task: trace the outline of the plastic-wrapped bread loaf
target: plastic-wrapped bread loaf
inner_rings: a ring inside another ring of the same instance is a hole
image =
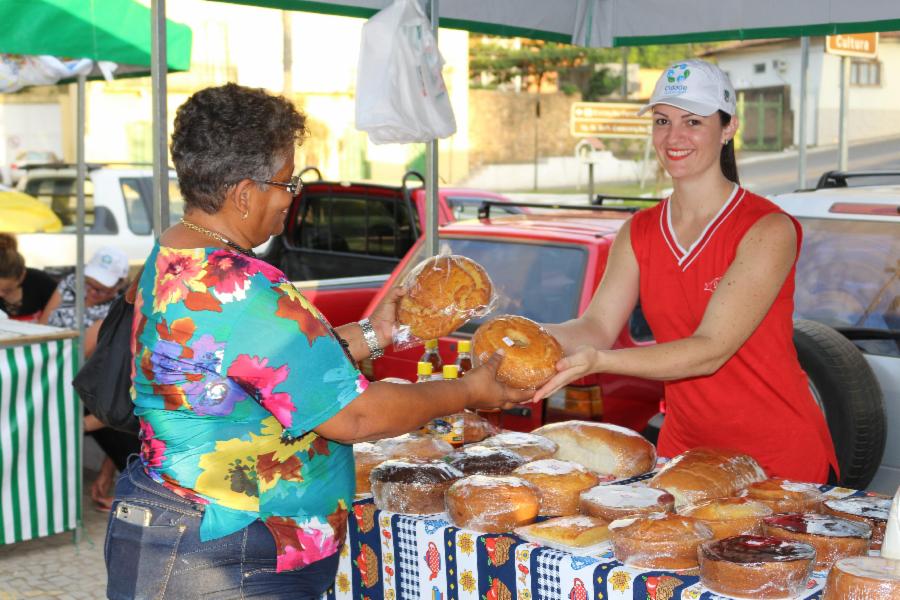
[[[689,450],[676,457],[662,468],[649,482],[650,487],[666,490],[674,496],[676,508],[699,503],[708,499],[731,496],[752,483],[766,479],[766,473],[751,456],[734,451],[702,447]]]
[[[601,518],[611,521],[632,516],[637,516],[655,513],[670,513],[674,511],[674,497],[666,491],[655,489],[640,485],[598,485],[582,493],[580,497],[579,511],[583,514]]]
[[[538,460],[552,457],[559,447],[555,442],[542,436],[521,432],[507,431],[482,440],[481,445],[493,447],[503,447],[511,450],[529,460]]]
[[[540,505],[540,494],[532,484],[518,477],[473,475],[460,479],[451,485],[446,494],[446,507],[451,520],[458,527],[467,528],[486,533],[501,533],[511,531],[517,527],[531,523],[537,517]]]
[[[530,541],[570,551],[575,551],[597,545],[609,540],[610,535],[607,521],[599,518],[582,515],[573,515],[548,519],[538,523],[518,528],[516,534]]]
[[[548,381],[556,372],[555,364],[563,357],[562,346],[549,332],[536,322],[521,316],[501,315],[481,324],[473,336],[473,350],[479,361],[484,362],[500,348],[506,352],[497,373],[497,379],[513,387],[521,389],[531,389],[539,387]]]
[[[768,504],[775,513],[788,512],[817,512],[825,498],[816,485],[810,483],[796,482],[780,478],[771,478],[763,481],[751,483],[740,495]]]
[[[375,467],[370,474],[371,485],[375,503],[379,509],[397,513],[416,514],[431,514],[444,512],[445,508],[444,496],[448,488],[464,474],[441,460],[393,459],[384,462]]]
[[[613,521],[609,526],[616,558],[627,565],[647,569],[657,569],[680,570],[698,567],[698,545],[712,539],[712,532],[702,521],[681,515],[656,513],[635,518],[627,518]]]
[[[453,446],[448,442],[442,439],[428,435],[410,434],[379,440],[376,444],[390,459],[437,459],[449,455],[453,450]]]
[[[366,494],[371,492],[371,486],[369,478],[372,469],[379,464],[389,459],[386,453],[377,445],[369,442],[361,442],[353,445],[353,449],[356,477],[356,494]]]
[[[513,474],[529,481],[539,490],[541,497],[540,516],[564,516],[576,514],[578,509],[580,494],[598,484],[600,479],[593,473],[577,463],[552,459],[545,459],[528,463],[516,469]]]
[[[865,555],[869,550],[872,529],[867,523],[849,520],[834,516],[815,513],[790,513],[788,514],[778,514],[764,518],[763,523],[765,535],[804,542],[813,546],[817,550],[816,569],[830,568],[834,561],[844,557]]]
[[[503,447],[493,447],[476,444],[463,447],[446,457],[446,461],[467,475],[507,475],[527,462],[525,458],[513,451]]]
[[[741,535],[762,535],[762,519],[773,514],[772,509],[765,504],[746,498],[737,498],[731,497],[708,500],[697,505],[692,505],[679,510],[679,513],[702,520],[712,531],[715,539],[721,539]]]
[[[656,466],[656,450],[652,443],[636,432],[627,428],[609,424],[585,421],[573,420],[548,424],[536,429],[532,433],[546,437],[556,442],[559,447],[554,458],[576,462],[597,473],[612,475],[618,478],[625,478],[649,472]]]
[[[871,550],[877,550],[881,549],[891,505],[891,499],[877,496],[860,497],[824,500],[823,504],[824,512],[846,519],[867,522],[872,528]]]
[[[699,551],[700,577],[703,584],[712,591],[722,595],[766,600],[800,596],[804,592],[813,568],[815,550],[808,544],[769,537],[742,535],[701,544]]]

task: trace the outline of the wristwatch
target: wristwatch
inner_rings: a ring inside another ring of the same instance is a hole
[[[376,334],[369,319],[365,318],[358,322],[358,323],[362,330],[364,339],[370,352],[369,358],[373,360],[380,358],[384,355],[384,350],[379,346]]]

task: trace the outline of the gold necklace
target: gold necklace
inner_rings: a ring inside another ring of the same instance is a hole
[[[187,228],[217,240],[225,244],[229,247],[240,253],[251,257],[256,258],[255,252],[251,249],[245,248],[232,241],[221,234],[185,220],[184,218],[180,218],[180,223]]]

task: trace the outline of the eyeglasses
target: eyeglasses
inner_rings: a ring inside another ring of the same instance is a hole
[[[303,187],[303,183],[299,175],[292,177],[289,182],[280,182],[269,180],[251,180],[257,183],[272,185],[283,188],[293,196],[299,194]]]

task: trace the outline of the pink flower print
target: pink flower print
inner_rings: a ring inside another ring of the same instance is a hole
[[[290,394],[282,392],[275,392],[274,388],[280,384],[287,378],[289,370],[285,364],[277,368],[267,366],[269,358],[252,357],[248,355],[240,355],[231,363],[226,374],[236,382],[250,395],[257,399],[263,407],[270,411],[285,428],[290,428],[296,408],[292,401]]]
[[[160,467],[165,459],[165,453],[166,447],[165,442],[155,437],[155,433],[151,424],[147,421],[139,418],[140,428],[139,436],[141,441],[141,455],[145,465],[151,468],[156,468]]]
[[[326,535],[322,530],[315,528],[297,528],[296,533],[297,545],[285,544],[283,553],[277,555],[276,571],[281,572],[300,568],[331,555],[338,551],[337,540],[332,536]]]
[[[232,294],[236,292],[245,290],[250,277],[259,271],[256,261],[240,254],[225,250],[219,250],[209,255],[206,273],[203,281],[207,286],[222,294]]]
[[[197,285],[191,285],[203,275],[203,265],[201,257],[193,253],[166,248],[161,248],[156,261],[157,277],[155,282],[153,310],[159,312],[164,311],[168,305],[183,300],[189,291]]]
[[[356,390],[359,395],[366,390],[369,384],[369,380],[362,374],[357,377],[356,386]]]

